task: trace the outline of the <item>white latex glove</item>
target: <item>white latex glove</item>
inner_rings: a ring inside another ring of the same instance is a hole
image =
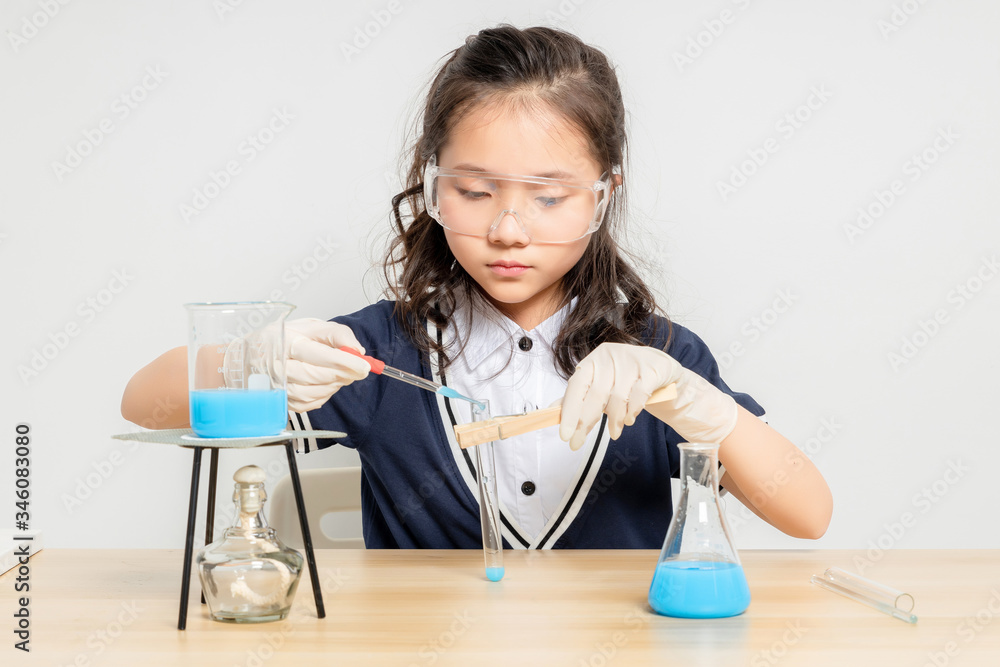
[[[286,367],[288,403],[290,409],[296,412],[304,412],[318,408],[342,387],[368,376],[371,367],[364,359],[337,349],[342,346],[351,347],[364,354],[366,349],[358,342],[350,327],[314,318],[291,320],[285,324],[285,348],[288,362]]]
[[[361,358],[337,349],[342,346],[352,347],[362,353],[366,352],[349,327],[314,318],[305,318],[285,322],[284,351],[288,408],[296,412],[305,412],[320,407],[343,386],[367,377],[371,366]],[[272,383],[277,375],[271,365],[277,356],[274,349],[278,342],[277,329],[275,325],[266,327],[246,339],[236,339],[226,350],[224,365],[227,386],[232,386],[236,377],[240,383],[247,374],[264,373],[270,376]]]
[[[737,418],[737,405],[734,399],[662,351],[651,347],[614,343],[603,343],[581,361],[568,384],[562,403],[562,415],[559,434],[575,451],[582,446],[587,435],[606,412],[610,437],[617,440],[625,426],[631,426],[644,408],[671,427],[688,442],[707,442],[718,443],[733,431]],[[676,382],[678,398],[646,406],[646,401],[655,389]]]

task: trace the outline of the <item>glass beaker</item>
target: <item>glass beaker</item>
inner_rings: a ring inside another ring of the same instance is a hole
[[[690,618],[718,618],[738,615],[748,607],[750,600],[749,588],[720,506],[718,479],[718,444],[682,443],[678,446],[680,451],[680,495],[675,513],[670,523],[648,595],[649,606],[657,613],[668,616]]]
[[[287,421],[286,376],[284,342],[284,320],[295,306],[281,302],[234,302],[230,303],[191,303],[185,305],[189,316],[188,362],[190,418],[192,428],[199,437],[245,437],[275,435],[282,431]]]
[[[232,527],[224,531],[222,538],[204,547],[197,555],[196,562],[204,594],[212,619],[223,622],[252,623],[282,620],[288,615],[302,573],[303,559],[299,553],[283,544],[277,537],[274,529],[268,527],[264,517],[263,506],[266,499],[264,470],[251,464],[236,471],[233,499],[236,505],[237,517]]]

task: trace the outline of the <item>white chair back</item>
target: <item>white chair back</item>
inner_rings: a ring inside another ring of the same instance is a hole
[[[350,526],[338,526],[339,531],[350,535],[329,535],[322,530],[323,517],[334,513],[357,512],[361,511],[361,467],[342,468],[307,469],[299,471],[311,537],[314,548],[366,548],[361,534],[360,519],[351,522]],[[275,486],[268,500],[268,521],[283,542],[296,549],[304,548],[291,479],[287,474]]]

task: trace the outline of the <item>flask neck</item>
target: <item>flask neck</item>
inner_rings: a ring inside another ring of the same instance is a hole
[[[684,560],[706,562],[729,562],[739,565],[739,560],[723,515],[718,483],[718,444],[683,443],[678,446],[681,454],[680,469],[681,494],[665,540],[660,560]]]
[[[682,443],[678,446],[680,453],[680,487],[682,493],[695,485],[712,489],[718,494],[719,481],[718,470],[718,445],[703,443]]]

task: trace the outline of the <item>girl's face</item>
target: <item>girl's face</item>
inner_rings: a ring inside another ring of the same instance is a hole
[[[458,123],[437,155],[439,167],[529,176],[547,176],[563,180],[594,181],[601,177],[601,167],[591,155],[584,135],[551,113],[537,113],[487,106],[472,111]],[[590,236],[565,244],[545,244],[533,242],[512,215],[506,215],[486,238],[458,234],[445,228],[447,243],[458,262],[483,290],[488,299],[502,312],[525,330],[530,330],[556,312],[562,299],[561,278],[579,261],[587,246]],[[507,205],[518,211],[529,202]]]

